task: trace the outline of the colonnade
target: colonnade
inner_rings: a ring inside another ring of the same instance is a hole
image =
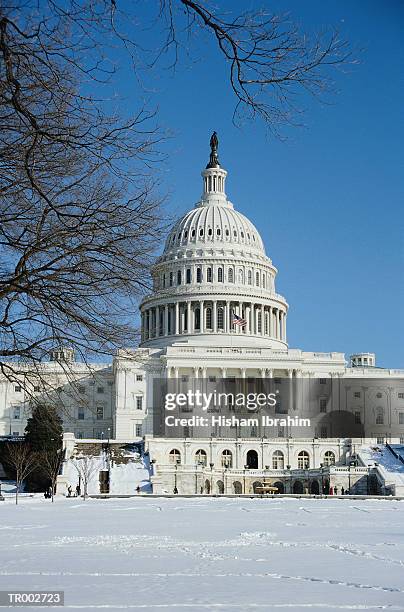
[[[162,304],[143,309],[141,314],[142,320],[142,341],[172,335],[207,333],[230,333],[269,337],[286,342],[286,312],[280,308],[260,303],[225,300],[188,300]],[[234,323],[234,314],[241,318],[246,323],[240,326]]]

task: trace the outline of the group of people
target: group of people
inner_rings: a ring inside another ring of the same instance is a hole
[[[81,495],[81,490],[80,485],[77,485],[75,489],[75,495],[73,495],[73,490],[70,484],[67,488],[67,497],[72,497],[72,496],[76,497],[80,497]]]
[[[328,494],[332,496],[333,495],[338,495],[338,487],[336,486],[332,487],[332,485],[329,490]],[[340,495],[349,495],[349,490],[344,488],[342,485],[341,488]]]

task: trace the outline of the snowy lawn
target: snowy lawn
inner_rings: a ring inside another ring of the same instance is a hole
[[[98,500],[58,499],[53,503],[38,497],[23,499],[17,508],[10,498],[0,504],[0,589],[65,590],[66,608],[218,610],[242,610],[287,608],[293,610],[312,608],[321,610],[372,609],[404,610],[404,502],[371,500],[233,499],[216,498],[174,499],[143,498]]]

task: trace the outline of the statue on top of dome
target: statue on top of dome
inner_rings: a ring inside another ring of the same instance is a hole
[[[218,132],[214,131],[211,136],[210,141],[210,146],[211,150],[209,164],[208,162],[207,168],[211,168],[220,167],[220,165],[218,157],[218,140],[217,133]]]

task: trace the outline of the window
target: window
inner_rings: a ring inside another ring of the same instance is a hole
[[[319,384],[325,385],[326,383],[326,379],[324,378],[320,378],[319,380]]]
[[[194,312],[194,324],[195,330],[200,330],[200,309],[198,308],[196,308]]]
[[[173,284],[173,272],[170,272],[169,277],[169,285],[172,286]]]
[[[96,416],[97,420],[103,420],[104,416],[104,411],[103,407],[97,407],[96,410]]]
[[[40,386],[34,386],[34,392],[40,392]]]
[[[13,431],[12,434],[14,436],[19,436],[19,431]]]
[[[216,232],[217,236],[220,236],[221,234],[221,229],[219,228],[217,228]]]
[[[76,439],[83,439],[84,436],[82,431],[80,431],[76,432],[76,436],[75,434]]]
[[[98,388],[97,386],[97,393],[102,394],[104,393],[104,387],[99,386]]]
[[[177,285],[181,285],[182,279],[181,273],[180,269],[177,273]]]
[[[135,435],[138,437],[142,437],[142,425],[140,424],[136,424],[135,429]]]
[[[400,412],[399,415],[399,424],[403,425],[404,423],[404,412]]]
[[[404,393],[400,392],[398,394],[398,398],[400,399],[404,399]]]
[[[260,284],[260,274],[257,270],[256,275],[256,286],[259,286]]]
[[[404,437],[400,437],[399,440],[400,445],[404,445]]]
[[[200,267],[198,267],[196,273],[196,279],[197,283],[201,283],[202,281],[202,271]]]
[[[136,399],[136,409],[138,410],[142,410],[143,408],[143,396],[137,396]]]
[[[232,466],[232,453],[231,451],[226,449],[222,452],[221,461],[222,467],[227,468],[231,468]]]
[[[186,283],[189,284],[191,283],[191,270],[189,267],[186,271]]]
[[[223,282],[223,268],[221,267],[219,267],[217,273],[218,277],[217,275],[218,282]]]
[[[142,382],[143,380],[143,375],[141,374],[137,374],[136,377],[136,381],[138,382]]]
[[[200,449],[196,451],[195,456],[195,463],[200,464],[206,466],[207,464],[207,455],[205,450],[201,449]]]
[[[207,282],[212,282],[213,278],[212,272],[212,268],[210,267],[208,267],[207,270],[207,278],[206,276]]]
[[[327,399],[325,398],[320,398],[320,412],[322,413],[326,413],[327,411]]]
[[[324,455],[324,460],[323,462],[325,466],[331,466],[335,464],[335,456],[334,452],[330,451],[326,451]]]
[[[200,228],[199,231],[199,236],[202,237],[203,237],[204,232],[203,228]]]
[[[272,469],[284,469],[284,455],[282,451],[278,450],[273,453],[272,458]]]
[[[382,393],[380,392],[379,391],[376,395],[377,398],[380,399],[382,398]]]
[[[228,282],[233,283],[234,281],[234,273],[233,268],[229,268],[228,273]]]
[[[113,386],[113,381],[108,381],[107,384],[110,388],[111,387]]]
[[[378,436],[376,439],[376,443],[381,445],[384,444],[384,437],[382,436]]]
[[[323,425],[320,429],[320,438],[327,438],[327,426]]]
[[[209,382],[214,383],[215,383],[217,379],[216,380],[216,376],[209,376],[208,378]]]
[[[212,236],[213,232],[212,228],[209,228],[208,231],[208,236]]]
[[[265,288],[266,284],[265,275],[263,272],[262,277],[262,287]]]
[[[176,449],[172,449],[169,454],[169,463],[172,464],[180,464],[181,462],[181,455],[180,451]]]
[[[209,306],[206,310],[205,318],[206,326],[207,329],[212,329],[212,310]]]
[[[185,383],[189,381],[189,376],[187,375],[181,375],[181,382],[184,382]]]
[[[355,393],[354,391],[354,396],[355,398],[359,398],[361,397],[361,393],[360,391],[356,391]]]
[[[244,272],[242,268],[241,267],[238,271],[238,281],[240,284],[244,284]]]
[[[85,416],[84,412],[84,408],[83,407],[79,407],[78,410],[78,420],[84,420]]]
[[[196,233],[196,230],[194,229],[192,229],[191,233],[191,237],[195,237]]]
[[[21,412],[20,407],[15,407],[13,413],[13,417],[15,420],[19,420],[21,415]]]
[[[376,416],[376,424],[378,424],[379,425],[384,424],[384,416],[382,411],[379,411]]]
[[[252,271],[250,270],[248,270],[248,284],[251,285],[252,285]]]
[[[17,392],[21,392],[22,389],[21,386],[18,385],[14,387],[14,391]]]
[[[307,453],[306,451],[301,451],[298,455],[298,469],[308,469],[310,464],[308,451]]]
[[[355,424],[361,424],[361,412],[359,411],[355,411],[354,416],[354,420]]]
[[[162,276],[163,279],[162,284],[164,289],[166,286],[166,274],[163,274],[163,278]]]
[[[224,311],[223,307],[219,307],[217,313],[217,328],[223,330],[224,328]]]
[[[258,313],[258,326],[257,333],[262,333],[262,314],[260,310]]]

